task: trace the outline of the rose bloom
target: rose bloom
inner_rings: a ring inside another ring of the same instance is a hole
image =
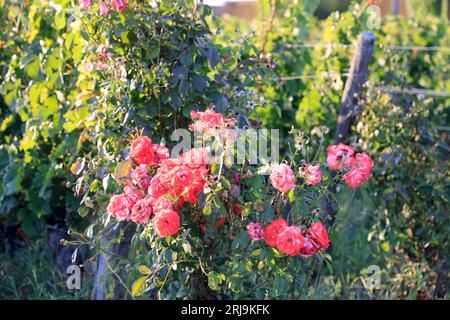
[[[304,246],[305,242],[305,239],[302,234],[300,227],[295,226],[286,227],[278,236],[277,239],[276,246],[278,250],[286,254],[293,256],[297,255]]]
[[[367,182],[370,176],[373,167],[373,163],[371,158],[367,154],[363,153],[358,153],[360,154],[356,154],[350,165],[350,171],[343,175],[343,180],[350,188],[355,189],[360,186]]]
[[[114,55],[108,51],[108,46],[102,44],[98,46],[96,51],[98,55],[99,64],[106,61]]]
[[[260,240],[264,239],[265,233],[264,235],[264,230],[263,223],[259,222],[257,223],[249,223],[246,227],[248,233],[252,240]]]
[[[308,236],[305,237],[305,242],[303,247],[300,249],[299,254],[306,258],[309,257],[310,257],[317,253],[319,248],[317,244]]]
[[[315,242],[323,249],[327,249],[329,246],[330,242],[329,240],[327,231],[325,227],[319,222],[314,222],[308,230],[310,238]]]
[[[291,168],[286,164],[283,163],[272,166],[272,172],[270,176],[270,180],[274,188],[282,192],[285,192],[295,187],[294,178],[294,174]]]
[[[154,165],[154,157],[155,159],[154,150],[154,146],[151,139],[146,136],[139,136],[133,141],[131,145],[130,152],[132,158],[136,164]]]
[[[105,2],[101,1],[99,5],[100,5],[100,14],[105,17],[108,15],[109,10]]]
[[[150,199],[146,197],[137,201],[133,208],[131,212],[131,220],[137,223],[142,224],[146,223],[150,218],[152,214],[152,204]]]
[[[223,115],[213,110],[209,109],[204,112],[195,111],[191,111],[190,115],[191,115],[192,119],[197,120],[192,124],[188,128],[192,131],[206,132],[208,129],[212,129],[218,127],[224,127],[224,122]]]
[[[131,182],[128,182],[124,189],[124,193],[128,200],[130,204],[130,209],[134,206],[137,201],[142,197],[142,195],[141,191],[134,187]]]
[[[106,66],[103,62],[99,61],[96,65],[97,70],[102,71],[106,69]]]
[[[320,164],[315,165],[315,166],[311,164],[307,164],[304,170],[304,176],[306,180],[306,184],[309,185],[317,185],[321,182],[322,176],[322,172],[320,169]]]
[[[111,7],[115,7],[119,12],[123,12],[121,11],[125,10],[127,4],[125,0],[111,0],[110,3]]]
[[[337,170],[341,170],[344,166],[347,167],[350,165],[354,152],[353,148],[341,143],[337,145],[332,145],[328,146],[327,162],[330,169]]]
[[[78,0],[78,2],[82,9],[88,9],[91,5],[91,0]]]
[[[279,218],[280,219],[273,220],[267,227],[264,231],[265,235],[265,240],[268,245],[274,247],[276,244],[279,233],[289,226],[286,220]]]
[[[160,145],[155,145],[155,157],[156,163],[159,163],[166,159],[168,159],[170,156],[169,150],[167,147]]]
[[[157,214],[162,211],[167,210],[173,210],[173,205],[171,201],[170,200],[163,197],[161,197],[153,201],[153,209],[155,213],[156,214]]]
[[[170,184],[170,180],[167,175],[161,174],[157,174],[151,179],[150,184],[148,190],[149,195],[150,195],[155,198],[158,198],[164,195],[169,193],[171,190]]]
[[[351,163],[351,167],[356,167],[366,175],[367,179],[369,178],[373,167],[373,162],[371,158],[371,157],[364,153],[359,153],[357,154],[356,154]]]
[[[117,220],[122,221],[128,220],[130,215],[130,202],[129,202],[127,197],[123,194],[118,194],[120,195],[113,195],[110,200],[109,204],[107,208],[107,212],[117,219]]]
[[[180,225],[180,218],[177,212],[170,210],[163,210],[157,213],[152,221],[154,227],[157,234],[162,237],[165,237],[173,235],[177,233]]]
[[[131,172],[130,177],[131,178],[133,183],[139,185],[143,190],[147,190],[149,187],[151,179],[151,177],[148,170],[147,165],[143,164],[141,164]]]
[[[192,169],[202,169],[202,171],[206,170],[206,164],[207,165],[210,159],[208,155],[208,149],[204,148],[194,148],[180,155],[180,160],[182,164]],[[207,175],[206,171],[202,173]]]

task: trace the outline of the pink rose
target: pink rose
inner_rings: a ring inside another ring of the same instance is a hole
[[[109,10],[105,2],[101,1],[99,5],[100,5],[100,14],[105,17],[108,15]]]
[[[263,223],[259,222],[257,223],[249,223],[246,227],[247,231],[250,236],[252,240],[260,240],[264,239],[265,235],[264,230]]]
[[[87,9],[91,6],[91,0],[78,0],[78,2],[81,7],[81,8],[86,10]]]
[[[160,145],[155,145],[155,150],[156,162],[159,163],[169,158],[170,156],[169,150],[167,147]]]
[[[180,156],[180,160],[182,164],[192,169],[196,169],[203,168],[207,165],[209,161],[208,150],[205,148],[194,148],[184,153]]]
[[[170,210],[163,210],[154,217],[152,222],[156,232],[160,237],[165,237],[173,235],[177,233],[180,225],[180,218],[176,211]]]
[[[274,188],[282,192],[285,192],[295,187],[294,178],[294,174],[291,168],[287,164],[281,163],[283,164],[272,165],[272,172],[270,176],[270,180]]]
[[[163,197],[161,197],[153,201],[153,209],[155,213],[156,214],[157,214],[162,211],[167,210],[173,210],[173,205],[171,201],[170,200]]]
[[[225,126],[224,118],[222,114],[210,109],[204,112],[194,111],[193,110],[190,114],[193,120],[198,120],[188,127],[192,131],[206,132],[209,129],[220,128]]]
[[[151,166],[155,165],[154,160],[155,157],[154,152],[154,146],[151,139],[146,136],[139,136],[133,141],[131,145],[130,152],[132,158],[136,164],[142,164],[151,165]]]
[[[150,195],[155,198],[158,198],[164,195],[169,193],[171,190],[170,184],[170,180],[167,175],[160,174],[158,173],[151,179],[150,184],[148,190],[149,195]]]
[[[110,6],[113,7],[115,7],[119,12],[123,12],[125,9],[127,5],[126,1],[124,0],[111,0],[110,2]]]
[[[311,240],[309,236],[306,236],[305,238],[305,242],[304,246],[300,249],[299,254],[306,258],[312,256],[317,253],[319,248],[317,244],[312,240]]]
[[[329,168],[335,170],[340,170],[344,167],[348,167],[351,163],[354,151],[351,147],[341,143],[337,145],[332,145],[328,146],[327,150],[328,150],[327,161]]]
[[[128,200],[130,204],[130,209],[132,208],[139,199],[141,199],[142,195],[141,191],[140,191],[133,186],[132,183],[128,182],[124,189],[124,193]]]
[[[130,177],[131,178],[133,183],[139,185],[143,190],[147,190],[150,184],[151,178],[147,166],[148,165],[142,164],[138,166],[131,172]]]
[[[150,218],[152,214],[152,210],[151,201],[147,197],[137,201],[135,205],[133,207],[131,214],[131,220],[137,223],[142,224],[146,223]]]
[[[320,169],[320,164],[315,165],[315,166],[311,164],[307,164],[304,170],[304,176],[306,180],[306,184],[309,185],[318,185],[321,181],[322,177],[322,173]]]
[[[360,154],[356,154],[354,158],[350,164],[350,171],[344,174],[343,179],[344,181],[350,188],[355,189],[360,186],[367,182],[370,176],[373,167],[373,163],[371,158],[367,154],[363,153],[358,153]]]
[[[289,226],[287,221],[281,218],[274,220],[267,226],[268,227],[264,230],[265,236],[265,240],[268,245],[273,247],[276,246],[276,241],[277,243],[278,236],[283,230]]]
[[[130,207],[131,209],[130,203],[127,197],[123,194],[118,194],[120,195],[113,195],[110,200],[109,204],[107,208],[107,212],[117,219],[117,220],[122,221],[128,220],[130,217]]]
[[[301,228],[296,226],[287,227],[278,235],[276,245],[277,249],[282,252],[289,255],[294,256],[300,253],[300,251],[304,246],[305,242],[305,238],[303,236],[301,232]]]
[[[323,249],[327,249],[330,243],[328,236],[328,234],[326,228],[319,222],[314,222],[308,230],[311,239],[315,242]]]

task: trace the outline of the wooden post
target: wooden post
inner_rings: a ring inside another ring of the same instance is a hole
[[[344,90],[339,113],[335,139],[336,144],[345,142],[350,132],[350,130],[355,114],[354,110],[357,104],[357,100],[358,96],[361,92],[363,84],[367,81],[368,75],[368,68],[373,54],[375,37],[372,32],[364,32],[359,39]]]
[[[122,298],[126,295],[126,291],[120,282],[118,278],[119,277],[123,278],[125,275],[124,271],[120,271],[113,274],[109,268],[114,268],[114,257],[121,256],[119,257],[128,258],[131,241],[135,228],[135,226],[125,222],[121,222],[110,226],[106,236],[101,245],[108,248],[107,254],[103,253],[100,253],[97,259],[97,269],[92,296],[94,300],[106,300],[106,292],[109,286],[108,278],[115,280],[115,290],[112,299],[118,299]],[[113,245],[110,244],[112,240],[119,237],[122,236],[121,242]]]
[[[372,58],[374,47],[375,35],[371,32],[365,32],[360,37],[358,41],[348,77],[345,86],[341,102],[335,136],[335,143],[345,143],[349,135],[352,124],[355,117],[355,108],[357,105],[358,97],[362,91],[362,87],[367,80],[369,74],[368,67]],[[333,206],[333,202],[331,198],[326,198],[324,206],[324,211],[325,217],[332,217],[327,225],[331,226],[334,222],[334,218],[336,214],[336,210]],[[334,193],[336,192],[336,186],[332,185],[329,190]],[[331,173],[333,179],[336,173],[333,170]]]
[[[400,6],[399,0],[393,0],[393,15],[397,16],[398,14],[399,16]]]

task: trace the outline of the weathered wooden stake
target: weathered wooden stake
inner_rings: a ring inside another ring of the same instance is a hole
[[[368,67],[372,58],[374,47],[375,35],[371,32],[364,32],[360,37],[358,41],[348,77],[345,86],[341,102],[335,136],[335,143],[345,143],[350,133],[351,126],[355,117],[355,111],[357,104],[358,98],[362,91],[362,87],[367,80],[369,73]],[[333,207],[333,202],[331,199],[327,199],[324,207],[325,217],[331,216],[330,226],[334,222],[334,218],[336,211]],[[336,192],[336,186],[332,184],[330,191],[334,193]],[[335,177],[335,172],[331,172],[332,177]]]
[[[359,38],[358,42],[344,90],[340,108],[336,130],[335,142],[340,143],[345,141],[349,134],[355,115],[354,111],[357,104],[358,97],[362,90],[362,87],[367,80],[369,74],[368,67],[372,58],[374,47],[375,35],[371,32],[364,32]]]
[[[124,271],[120,271],[115,274],[111,272],[109,266],[114,269],[114,261],[115,257],[119,256],[124,258],[128,257],[132,237],[135,229],[134,225],[127,224],[125,221],[114,225],[111,225],[104,240],[102,242],[102,246],[110,248],[107,254],[101,252],[97,260],[97,269],[92,296],[94,300],[106,300],[106,292],[109,287],[108,278],[115,280],[115,290],[112,299],[118,299],[122,298],[126,295],[126,291],[117,277],[125,277]],[[110,242],[117,237],[122,236],[121,242],[110,246]]]

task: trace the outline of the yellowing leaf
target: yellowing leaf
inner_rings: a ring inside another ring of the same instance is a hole
[[[147,278],[147,276],[144,276],[139,278],[134,282],[131,292],[133,297],[137,296],[142,295],[145,289],[144,285]]]
[[[85,160],[84,158],[80,159],[82,160],[78,159],[72,164],[71,169],[72,174],[78,175],[79,174],[80,174],[83,169],[85,165]]]
[[[381,249],[385,251],[385,252],[389,252],[390,250],[390,246],[389,242],[385,241],[386,242],[382,242],[381,245]]]
[[[145,265],[142,265],[138,266],[139,273],[140,272],[145,275],[147,275],[151,274],[151,270],[146,266]]]
[[[66,23],[66,15],[65,10],[62,10],[56,14],[55,17],[55,25],[58,30],[64,28]]]
[[[9,125],[14,119],[14,116],[12,115],[8,115],[10,116],[5,117],[2,122],[0,126],[0,132],[2,132],[6,130],[6,129]]]
[[[114,179],[118,181],[127,178],[131,170],[131,165],[132,167],[131,160],[123,160],[125,161],[121,161],[117,166],[113,174]]]

